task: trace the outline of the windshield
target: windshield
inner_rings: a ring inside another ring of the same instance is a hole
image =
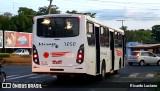
[[[37,36],[40,37],[71,37],[78,36],[79,34],[79,19],[75,17],[51,17],[47,18],[41,18],[37,19]]]
[[[19,53],[23,50],[17,50],[13,53]]]

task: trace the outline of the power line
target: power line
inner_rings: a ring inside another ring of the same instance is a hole
[[[123,22],[126,20],[116,20],[119,21],[122,23],[122,28],[123,26]]]

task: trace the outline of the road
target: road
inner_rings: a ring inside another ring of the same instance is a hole
[[[135,88],[131,89],[131,88],[128,89],[125,87],[129,86],[128,82],[154,82],[157,78],[158,77],[157,73],[160,72],[160,66],[151,65],[145,66],[140,66],[136,65],[132,66],[126,65],[126,67],[120,70],[118,74],[112,75],[107,75],[106,79],[102,81],[98,81],[93,79],[81,79],[77,78],[62,80],[57,80],[56,76],[44,75],[35,74],[31,72],[31,66],[6,66],[3,68],[5,71],[7,75],[7,82],[10,83],[37,83],[42,84],[42,87],[47,88],[54,88],[62,90],[64,90],[59,88],[66,88],[71,90],[71,88],[75,88],[75,89],[79,88],[80,91],[82,87],[83,91],[96,91],[97,88],[98,91],[100,91],[105,89],[107,90],[111,89],[114,91],[113,88],[120,88],[123,90],[128,91],[132,91],[140,88]],[[147,91],[149,90],[148,88],[144,88],[145,90],[143,91]],[[95,89],[91,89],[94,88],[96,88]],[[85,88],[87,89],[83,89],[84,88]],[[153,89],[152,87],[151,90]]]

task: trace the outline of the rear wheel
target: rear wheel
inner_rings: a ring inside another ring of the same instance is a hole
[[[142,59],[139,63],[140,66],[144,66],[144,62],[145,63]]]
[[[119,70],[115,70],[113,74],[116,75],[118,74]]]
[[[160,66],[160,59],[157,63],[158,66]]]
[[[104,80],[106,75],[106,70],[105,63],[103,62],[101,70],[101,74],[98,76],[98,80]]]

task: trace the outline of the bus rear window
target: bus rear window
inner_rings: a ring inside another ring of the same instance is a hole
[[[79,19],[75,17],[52,17],[48,18],[41,18],[37,19],[37,36],[40,37],[71,37],[78,36],[79,34]]]

